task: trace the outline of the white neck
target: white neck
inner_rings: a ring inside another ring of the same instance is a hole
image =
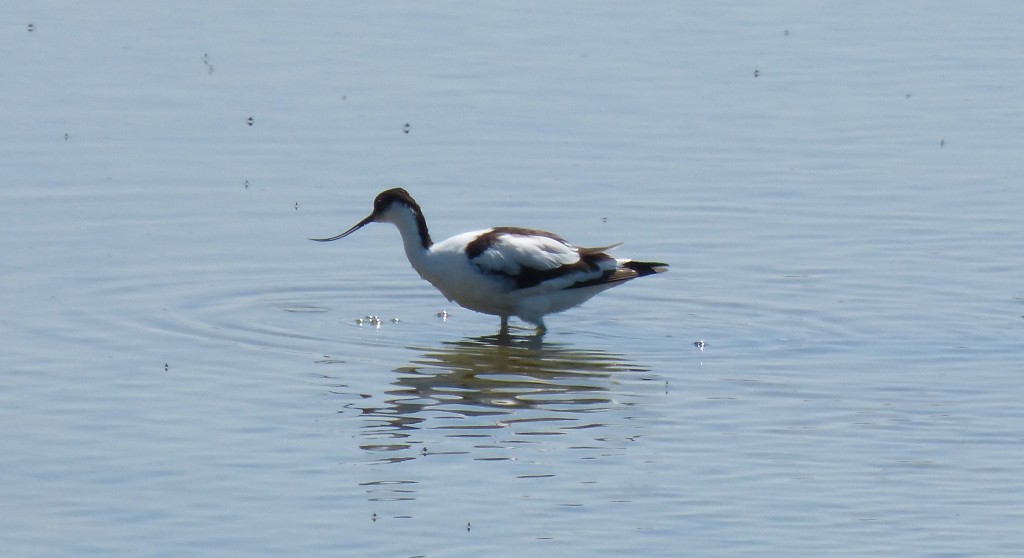
[[[388,212],[382,220],[393,224],[397,227],[402,238],[406,254],[411,264],[417,271],[421,271],[424,257],[427,253],[421,233],[419,222],[416,215],[407,208],[402,208]]]

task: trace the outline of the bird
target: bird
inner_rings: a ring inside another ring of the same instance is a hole
[[[396,226],[402,239],[406,255],[412,267],[448,299],[470,310],[500,317],[499,335],[508,335],[510,317],[514,316],[535,326],[535,334],[541,336],[547,331],[544,317],[579,305],[601,292],[633,279],[667,271],[668,264],[615,258],[605,253],[620,244],[590,248],[575,246],[556,234],[536,229],[505,226],[462,233],[436,243],[432,240],[421,207],[404,188],[391,188],[379,193],[374,200],[372,213],[345,231],[329,238],[310,238],[318,242],[335,241],[346,237],[370,223],[390,223]]]

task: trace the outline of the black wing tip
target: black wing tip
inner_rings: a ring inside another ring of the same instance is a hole
[[[668,271],[669,264],[662,262],[651,262],[630,261],[623,263],[623,267],[630,269],[636,272],[638,277],[660,273],[664,273]]]

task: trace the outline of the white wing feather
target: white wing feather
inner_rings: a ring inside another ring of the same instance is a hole
[[[555,239],[541,236],[529,236],[505,234],[500,236],[485,250],[472,261],[485,271],[510,275],[518,275],[524,266],[538,270],[547,270],[580,262],[580,256],[576,248],[567,245]]]

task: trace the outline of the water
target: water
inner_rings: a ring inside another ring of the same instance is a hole
[[[52,3],[5,8],[0,220],[0,450],[0,547],[10,556],[350,555],[371,556],[561,555],[1014,556],[1023,542],[1022,317],[1024,82],[1019,53],[1024,10],[1014,3],[818,5],[536,5],[529,9],[440,4],[250,6],[228,3],[148,7]],[[435,237],[498,224],[547,228],[585,246],[625,241],[618,254],[671,262],[671,273],[639,280],[550,319],[544,340],[496,341],[497,319],[452,307],[407,266],[395,230],[378,224],[328,246],[305,240],[337,233],[365,216],[377,191],[403,184],[421,201]],[[380,315],[380,328],[356,319]]]

